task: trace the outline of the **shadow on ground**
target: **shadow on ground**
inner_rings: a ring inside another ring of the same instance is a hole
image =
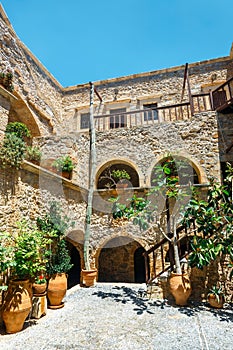
[[[167,300],[152,299],[148,299],[145,294],[140,292],[124,286],[120,287],[116,286],[112,288],[112,292],[97,291],[92,294],[103,299],[110,298],[114,300],[115,302],[124,304],[129,303],[135,305],[134,311],[139,315],[145,313],[154,314],[158,308],[162,309],[170,307],[174,307],[181,313],[191,317],[195,316],[199,313],[204,311],[209,312],[219,319],[221,321],[233,322],[233,306],[229,304],[223,309],[214,309],[209,307],[207,303],[197,303],[191,302],[189,305],[181,307],[171,303],[169,305]]]
[[[145,292],[141,294],[140,290],[138,291],[132,289],[128,287],[123,287],[125,286],[119,287],[118,286],[111,288],[115,291],[111,292],[105,292],[101,291],[95,292],[92,294],[103,299],[110,298],[114,299],[116,302],[120,303],[125,304],[129,302],[134,305],[135,305],[134,311],[139,315],[143,314],[145,312],[151,314],[153,314],[157,311],[152,309],[153,305],[155,307],[159,307],[163,310],[165,303],[166,305],[166,301],[161,300],[157,300],[151,301],[145,296]]]

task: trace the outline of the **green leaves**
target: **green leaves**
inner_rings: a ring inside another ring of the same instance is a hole
[[[27,278],[32,279],[40,272],[45,270],[45,266],[47,262],[46,244],[47,244],[46,238],[44,237],[42,233],[35,228],[29,228],[25,221],[18,223],[18,232],[14,235],[7,233],[0,233],[1,242],[0,251],[0,272],[4,272],[8,267],[10,270],[11,277],[24,279]]]
[[[57,159],[53,162],[52,166],[59,171],[63,171],[72,172],[75,166],[70,156],[66,155],[66,156],[61,157]]]
[[[7,166],[14,167],[18,169],[20,166],[24,158],[26,149],[26,145],[25,142],[14,134],[6,134],[0,149],[0,164],[3,168]]]
[[[26,125],[24,123],[18,122],[10,122],[6,127],[6,134],[12,134],[16,136],[22,140],[23,142],[25,139],[26,138],[30,138],[31,136],[30,132]]]

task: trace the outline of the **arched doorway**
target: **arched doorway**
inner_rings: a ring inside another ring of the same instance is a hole
[[[81,264],[81,260],[79,252],[75,246],[74,246],[69,242],[67,242],[67,245],[69,249],[69,253],[71,258],[71,263],[73,264],[72,268],[68,272],[68,289],[80,283]]]
[[[138,248],[142,248],[144,252],[144,250],[138,242],[131,239],[131,238],[123,236],[119,236],[114,238],[107,242],[101,250],[99,257],[98,272],[98,282],[116,282],[135,283],[135,252]],[[136,266],[137,276],[144,274],[143,275],[145,281],[145,271],[140,273],[139,272],[140,269],[139,264],[141,265],[141,261],[137,257]],[[143,261],[142,265],[145,266],[144,261]],[[139,256],[140,251],[136,255]]]
[[[146,250],[142,247],[139,247],[135,250],[134,255],[134,278],[136,283],[142,283],[146,282],[146,276],[145,259],[143,255],[143,254],[145,251]],[[148,265],[148,272],[149,270],[149,263]]]

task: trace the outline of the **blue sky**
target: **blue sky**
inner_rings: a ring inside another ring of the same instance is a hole
[[[64,86],[69,86],[89,82],[160,69],[213,58],[229,55],[233,37],[232,15],[233,11],[233,0],[227,0],[135,0],[120,0],[116,1],[106,0],[66,0],[0,0],[18,36],[58,81]]]

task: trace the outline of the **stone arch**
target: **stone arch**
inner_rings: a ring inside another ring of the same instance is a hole
[[[134,260],[135,251],[139,248],[145,249],[136,237],[136,239],[129,235],[119,234],[111,237],[112,238],[105,239],[105,243],[102,243],[97,252],[95,257],[98,266],[98,280],[101,282],[122,282],[135,283],[135,275]]]
[[[98,168],[96,174],[96,180],[95,185],[96,189],[98,189],[105,188],[103,184],[100,180],[101,175],[105,170],[109,168],[112,169],[125,169],[129,174],[131,178],[130,177],[130,181],[132,184],[131,188],[132,187],[140,187],[140,186],[143,176],[141,172],[135,164],[129,160],[124,158],[119,158],[115,159],[115,158],[102,163]]]
[[[11,106],[9,113],[9,118],[8,122],[16,122],[16,121],[24,123],[28,128],[29,129],[32,136],[33,137],[37,137],[41,136],[41,133],[39,127],[37,123],[34,115],[27,103],[24,100],[19,93],[15,91],[14,94],[17,98],[13,100],[12,99]]]
[[[183,152],[178,152],[180,153],[172,153],[171,156],[175,158],[176,157],[183,160],[187,161],[193,169],[196,175],[198,180],[197,180],[199,184],[204,184],[208,183],[208,180],[205,172],[202,166],[192,157],[188,154]],[[155,161],[152,163],[147,172],[147,177],[146,175],[147,181],[147,186],[151,186],[153,175],[153,171],[154,167],[169,156],[169,155],[170,154],[166,153],[157,157]]]

